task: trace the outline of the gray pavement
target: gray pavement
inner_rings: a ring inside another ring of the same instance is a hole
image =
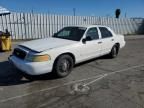
[[[144,38],[137,38],[137,36],[132,37],[126,37],[126,46],[120,52],[117,58],[113,59],[106,57],[102,57],[85,62],[80,64],[76,66],[70,75],[65,78],[59,79],[55,78],[50,74],[43,76],[37,77],[37,80],[31,82],[24,78],[17,69],[15,69],[12,65],[8,63],[7,58],[12,52],[0,53],[0,108],[14,108],[18,107],[23,108],[144,108]]]
[[[144,35],[129,35],[124,37],[126,38],[124,39],[143,39],[144,37]]]

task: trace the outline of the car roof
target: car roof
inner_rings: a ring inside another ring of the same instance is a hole
[[[93,27],[104,27],[109,28],[107,26],[101,25],[76,25],[72,26],[67,26],[70,27],[84,27],[88,28]]]

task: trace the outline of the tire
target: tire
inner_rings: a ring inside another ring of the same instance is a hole
[[[118,54],[119,50],[119,47],[116,45],[114,45],[111,50],[110,54],[108,55],[112,58],[116,58]]]
[[[55,63],[54,65],[54,69],[53,70],[56,76],[60,78],[61,78],[65,77],[70,74],[72,70],[74,65],[74,61],[72,57],[68,55],[63,55],[59,57],[58,58]]]

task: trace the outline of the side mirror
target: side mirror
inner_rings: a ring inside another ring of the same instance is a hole
[[[87,38],[82,39],[82,43],[86,44],[86,41],[91,41],[93,39],[89,36],[85,37]]]
[[[86,44],[86,39],[84,39],[86,38],[82,39],[82,43],[85,44]]]

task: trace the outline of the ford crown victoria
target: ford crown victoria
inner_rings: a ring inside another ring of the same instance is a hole
[[[12,54],[9,58],[9,61],[13,63],[18,69],[27,74],[31,76],[32,75],[38,75],[47,73],[51,72],[55,73],[58,77],[64,77],[68,75],[72,70],[74,65],[81,62],[94,58],[99,57],[104,55],[108,55],[112,58],[114,58],[117,56],[120,49],[125,46],[125,43],[124,36],[122,35],[115,34],[109,27],[97,25],[91,25],[89,26],[73,26],[65,27],[53,35],[52,37],[48,38],[41,39],[29,41],[18,45],[14,50]]]

